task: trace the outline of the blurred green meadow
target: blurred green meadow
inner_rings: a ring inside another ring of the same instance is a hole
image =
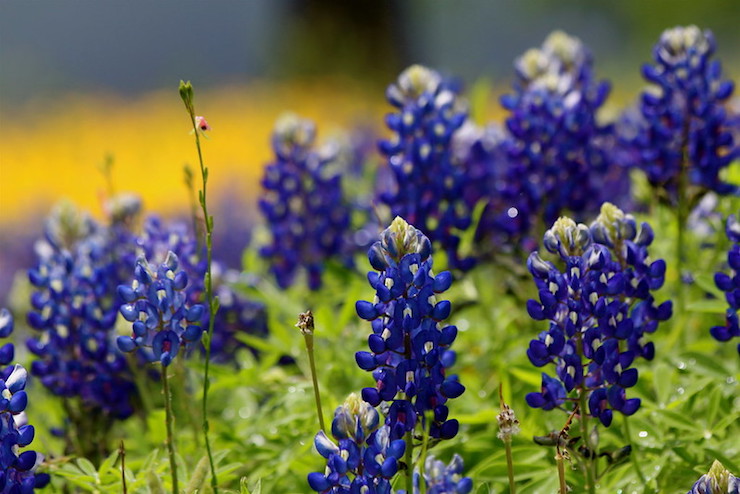
[[[327,465],[312,445],[318,427],[308,358],[301,333],[295,326],[299,314],[310,308],[316,320],[316,366],[326,422],[349,394],[375,384],[370,374],[357,367],[354,353],[366,349],[371,324],[357,317],[355,302],[375,296],[366,276],[371,267],[364,253],[355,254],[354,269],[329,262],[319,291],[309,291],[303,278],[285,290],[278,287],[258,249],[268,234],[255,205],[264,164],[272,158],[268,140],[274,119],[286,109],[314,118],[323,137],[361,126],[375,138],[386,110],[382,90],[409,61],[424,61],[460,76],[467,84],[472,116],[479,124],[503,117],[497,100],[512,80],[511,60],[554,28],[586,29],[596,43],[596,75],[612,78],[615,91],[602,115],[606,121],[634,102],[640,86],[639,62],[650,59],[650,46],[663,29],[677,23],[696,23],[716,30],[726,73],[738,81],[740,54],[734,21],[740,14],[737,3],[710,2],[712,8],[689,3],[657,2],[649,7],[635,1],[597,7],[586,1],[563,5],[534,2],[526,7],[502,1],[479,6],[486,15],[445,4],[408,3],[372,17],[375,28],[348,36],[347,48],[326,53],[353,14],[325,2],[290,13],[300,2],[283,2],[271,11],[268,33],[255,41],[268,55],[249,54],[250,66],[231,73],[204,62],[213,52],[193,56],[193,71],[207,80],[196,101],[213,128],[202,148],[213,179],[214,222],[225,252],[230,245],[246,246],[234,265],[251,279],[233,286],[238,293],[265,305],[270,333],[265,337],[239,333],[238,339],[257,351],[239,350],[235,362],[212,364],[208,416],[221,493],[310,493],[306,477]],[[140,85],[73,81],[57,66],[50,85],[38,80],[44,73],[43,64],[21,64],[30,47],[17,40],[0,51],[4,64],[35,84],[33,95],[1,70],[0,91],[3,130],[0,134],[0,301],[16,315],[16,361],[30,369],[33,358],[22,344],[31,331],[25,321],[32,289],[24,273],[33,263],[31,244],[42,235],[44,217],[54,202],[66,197],[101,218],[108,177],[117,191],[130,191],[144,198],[144,212],[188,217],[188,192],[182,183],[182,165],[197,159],[173,81],[190,74],[157,74]],[[683,280],[677,269],[675,210],[658,202],[641,173],[631,176],[636,220],[649,222],[656,234],[649,257],[667,261],[666,283],[656,294],[657,301],[674,300],[673,316],[649,337],[655,344],[655,359],[638,364],[640,378],[629,396],[642,399],[640,410],[628,419],[619,413],[609,428],[599,427],[599,451],[610,453],[631,445],[631,453],[617,459],[599,457],[597,493],[685,493],[716,459],[735,474],[740,474],[740,364],[735,343],[721,343],[710,337],[709,328],[723,322],[727,305],[712,276],[725,266],[729,245],[721,218],[740,212],[740,198],[722,196],[702,229],[687,229]],[[449,404],[451,416],[461,421],[458,436],[434,446],[430,452],[447,462],[456,453],[462,456],[475,493],[509,493],[504,445],[498,437],[499,389],[520,420],[521,432],[512,439],[515,478],[520,494],[554,493],[559,490],[554,447],[534,443],[533,439],[562,429],[568,415],[529,408],[525,394],[540,390],[542,370],[533,366],[525,354],[530,341],[548,326],[528,316],[525,303],[538,295],[524,257],[500,255],[455,278],[445,297],[453,303],[449,321],[461,331],[453,347],[458,358],[451,372],[458,374],[467,391]],[[123,474],[128,493],[172,492],[167,455],[164,402],[159,384],[148,378],[148,368],[129,359],[139,391],[134,415],[100,434],[75,438],[93,449],[101,461],[69,454],[70,446],[51,429],[65,425],[66,405],[31,376],[27,390],[31,398],[27,414],[37,428],[33,448],[47,455],[41,468],[53,477],[45,492],[123,493]],[[172,364],[176,441],[182,493],[212,493],[201,425],[204,359],[192,358]],[[355,194],[368,192],[383,158],[376,151],[363,163]],[[488,44],[473,41],[491,29],[484,21],[499,13],[495,26],[511,23],[512,40],[491,33]],[[31,25],[44,19],[42,14],[4,5],[0,9]],[[191,24],[184,33],[214,34],[227,13],[210,24]],[[565,472],[573,492],[586,492],[576,463]],[[724,181],[740,184],[740,161],[725,170]],[[194,21],[201,9],[187,3],[176,19]],[[487,55],[506,67],[493,74],[479,68]],[[448,268],[443,250],[434,249],[435,272]],[[6,41],[11,15],[0,16],[0,40]],[[188,53],[179,54],[173,72],[189,69]],[[109,154],[114,164],[109,177],[96,171]],[[472,249],[474,227],[463,234],[462,247]],[[119,317],[115,334],[130,334],[130,326]],[[359,217],[354,217],[352,230],[367,228]],[[116,10],[92,10],[107,20]],[[86,18],[78,12],[81,27],[95,22]],[[234,223],[245,231],[230,237]],[[367,43],[388,38],[372,50]],[[157,7],[154,19],[167,19]],[[224,215],[236,211],[236,223]],[[278,35],[274,54],[268,48]],[[242,52],[223,49],[236,58]],[[449,25],[454,35],[441,35]],[[388,225],[377,223],[377,234]]]

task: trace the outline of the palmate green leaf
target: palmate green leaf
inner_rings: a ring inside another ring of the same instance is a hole
[[[68,468],[65,466],[53,472],[55,476],[59,476],[72,480],[76,481],[80,486],[85,486],[93,488],[96,481],[95,477],[90,475],[83,474],[78,468],[74,467]]]
[[[115,469],[115,464],[119,457],[119,451],[116,449],[103,461],[98,469],[98,473],[101,478],[111,474],[111,472],[118,474],[121,472]]]
[[[258,479],[250,491],[249,486],[248,488],[247,478],[243,477],[240,482],[240,494],[262,494],[262,483],[261,479]]]
[[[76,462],[77,466],[82,473],[88,476],[90,476],[97,480],[98,480],[98,473],[95,467],[92,462],[85,458],[78,458]]]

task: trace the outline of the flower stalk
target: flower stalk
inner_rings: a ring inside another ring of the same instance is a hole
[[[202,407],[203,422],[202,426],[211,472],[211,484],[214,494],[218,494],[218,485],[217,476],[209,439],[209,425],[207,409],[209,385],[210,387],[209,372],[211,353],[211,343],[213,332],[215,316],[218,310],[218,299],[214,297],[212,285],[212,249],[213,217],[209,215],[207,207],[207,186],[209,171],[204,164],[200,142],[200,132],[207,130],[210,127],[201,125],[204,120],[196,118],[193,101],[194,93],[191,83],[180,81],[179,92],[190,118],[196,145],[202,180],[202,189],[197,192],[205,223],[205,231],[207,258],[207,266],[205,278],[205,297],[209,311],[209,320],[208,329],[203,337],[206,354],[204,373],[204,381]]]
[[[174,438],[172,424],[173,426],[173,415],[171,399],[171,393],[169,385],[169,381],[167,367],[163,365],[161,374],[162,378],[166,416],[166,431],[167,437],[166,444],[169,458],[172,482],[173,493],[178,494],[179,490],[176,459],[175,454]]]
[[[512,442],[512,436],[519,432],[519,422],[511,408],[504,402],[502,387],[500,383],[499,390],[499,394],[501,411],[497,418],[499,426],[499,430],[498,437],[504,442],[507,462],[507,469],[510,491],[511,494],[516,494],[516,489],[513,470],[513,460],[511,444]]]
[[[556,452],[555,458],[557,463],[559,482],[560,485],[559,490],[559,494],[566,494],[568,490],[565,478],[565,460],[571,460],[567,450],[569,437],[569,432],[574,416],[582,409],[577,404],[575,408],[568,418],[562,429],[557,433]],[[587,488],[592,489],[593,487],[593,483],[589,482]]]
[[[557,464],[559,479],[559,494],[567,494],[567,486],[565,478],[564,458],[559,449],[559,447],[555,457]]]
[[[119,448],[119,456],[121,460],[121,470],[122,490],[123,494],[127,494],[127,487],[125,473],[125,445],[123,440],[121,440]]]
[[[586,486],[588,490],[589,494],[595,494],[596,467],[595,460],[595,449],[590,440],[590,436],[588,428],[588,415],[586,405],[586,389],[579,389],[579,403],[577,408],[580,412],[580,422],[581,432],[587,451],[583,459],[585,463]]]
[[[325,425],[323,415],[319,386],[315,364],[314,353],[314,320],[312,312],[309,310],[304,313],[299,314],[298,323],[295,325],[303,335],[308,356],[313,385],[315,402],[320,430],[325,431]]]

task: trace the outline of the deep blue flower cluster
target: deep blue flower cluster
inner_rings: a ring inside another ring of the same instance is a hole
[[[565,266],[563,271],[551,262],[543,260],[536,251],[528,258],[528,267],[539,290],[539,300],[528,300],[527,309],[532,319],[549,321],[549,328],[531,342],[527,354],[531,362],[539,368],[551,363],[556,367],[557,379],[543,373],[542,391],[528,394],[525,399],[530,406],[549,410],[563,405],[574,390],[580,395],[587,393],[590,414],[607,426],[612,422],[613,409],[630,416],[640,407],[640,399],[626,399],[626,389],[636,385],[638,372],[632,365],[636,358],[653,359],[655,346],[644,337],[657,329],[659,322],[667,320],[673,314],[670,300],[657,306],[652,293],[663,285],[666,267],[664,260],[649,261],[647,248],[653,241],[653,231],[646,222],[638,228],[634,219],[609,203],[604,203],[599,216],[590,228],[567,218],[560,218],[544,236],[544,244],[548,251],[558,256]]]
[[[372,372],[377,385],[362,391],[362,398],[375,407],[384,402],[390,403],[386,423],[390,428],[391,439],[402,438],[406,432],[413,431],[419,421],[424,421],[426,411],[433,411],[431,424],[421,423],[425,430],[429,429],[431,437],[449,439],[456,435],[459,427],[458,420],[448,418],[447,400],[460,396],[465,389],[456,376],[446,374],[457,358],[450,348],[457,335],[457,327],[442,322],[450,315],[451,303],[445,300],[437,301],[435,297],[450,288],[452,278],[450,272],[432,273],[431,241],[421,232],[398,216],[371,248],[368,255],[372,267],[379,272],[368,273],[369,284],[376,290],[375,302],[359,301],[355,305],[359,316],[371,322],[373,332],[368,339],[370,351],[356,352],[356,360],[360,368]]]
[[[178,258],[180,269],[186,271],[191,280],[188,290],[189,300],[194,301],[198,299],[199,293],[203,291],[203,280],[206,270],[205,251],[199,245],[191,226],[182,221],[164,222],[159,216],[151,215],[145,219],[141,233],[136,239],[136,243],[138,256],[145,256],[152,264],[162,264],[170,251],[175,253]],[[133,264],[136,265],[136,257]]]
[[[120,350],[126,352],[147,348],[151,350],[147,354],[150,361],[159,361],[166,368],[178,354],[182,346],[187,352],[200,342],[203,331],[200,325],[204,310],[203,305],[190,303],[187,299],[185,290],[188,285],[188,274],[179,267],[179,261],[175,253],[169,252],[164,262],[157,266],[150,265],[144,257],[138,258],[132,285],[119,285],[118,292],[124,303],[119,309],[124,319],[132,323],[133,336],[119,336],[117,342]]]
[[[25,412],[28,402],[28,398],[25,389],[27,378],[27,371],[21,365],[11,365],[3,368],[0,377],[0,494],[29,494],[49,483],[50,477],[45,473],[36,473],[37,468],[44,459],[43,455],[31,449],[19,453],[19,449],[28,446],[34,440],[35,428],[28,424]],[[13,317],[7,309],[3,308],[0,311],[0,338],[6,338],[12,333],[14,325]],[[6,366],[13,358],[13,346],[11,342],[3,346],[1,365]]]
[[[604,200],[619,202],[628,182],[626,175],[617,167],[612,165],[610,157],[611,126],[599,124],[596,117],[609,92],[609,84],[595,79],[591,54],[581,41],[560,31],[554,31],[540,47],[528,50],[515,63],[518,78],[514,85],[514,92],[501,97],[501,105],[510,112],[506,120],[506,127],[510,135],[504,142],[507,159],[502,185],[497,188],[498,214],[509,232],[524,236],[531,231],[533,218],[543,218],[546,224],[554,222],[563,211],[569,211],[578,218],[595,212]],[[608,177],[610,186],[603,187]]]
[[[399,461],[403,456],[406,446],[403,439],[392,439],[388,425],[379,426],[379,415],[376,409],[353,393],[348,398],[344,404],[337,408],[332,422],[331,431],[336,443],[330,440],[322,430],[316,436],[314,442],[316,449],[328,462],[324,473],[317,472],[309,474],[308,481],[311,488],[316,492],[333,494],[348,493],[388,494],[392,492],[390,481],[399,469]]]
[[[467,120],[453,136],[452,146],[454,162],[462,164],[466,175],[462,195],[466,203],[473,208],[483,203],[483,209],[479,217],[474,238],[476,247],[475,254],[477,260],[491,254],[491,245],[495,245],[497,253],[506,252],[521,248],[528,253],[536,246],[526,237],[530,223],[530,218],[520,214],[514,205],[525,198],[521,190],[523,182],[520,177],[509,177],[507,171],[510,165],[507,150],[511,146],[509,134],[503,127],[493,122],[481,127]]]
[[[266,334],[267,330],[266,310],[263,304],[245,297],[234,290],[232,286],[241,281],[239,275],[235,272],[224,268],[220,262],[214,259],[212,266],[214,294],[219,297],[219,309],[215,318],[211,346],[212,361],[225,362],[233,361],[237,350],[248,346],[236,337],[240,332],[258,335]],[[179,269],[185,272],[188,278],[188,283],[184,291],[187,303],[196,304],[202,302],[205,290],[204,278],[206,271],[206,257],[203,249],[199,246],[191,228],[187,223],[180,221],[163,222],[158,216],[149,216],[144,223],[142,232],[136,239],[137,250],[152,264],[157,265],[163,262],[170,251],[178,257]],[[198,323],[203,329],[209,326],[209,311],[204,310]]]
[[[32,363],[31,372],[55,395],[69,398],[79,397],[84,407],[101,410],[113,418],[126,418],[133,413],[131,402],[135,389],[125,358],[115,348],[113,329],[120,301],[116,294],[116,286],[123,281],[124,271],[117,256],[122,252],[111,240],[107,230],[70,205],[60,205],[52,214],[45,230],[45,239],[36,244],[38,265],[27,273],[34,290],[31,297],[32,310],[28,314],[28,324],[42,334],[27,341],[28,348],[38,358]]]
[[[722,79],[720,62],[711,59],[716,49],[715,39],[709,30],[702,31],[696,26],[674,27],[664,31],[653,50],[654,64],[644,64],[642,71],[643,77],[653,86],[643,92],[639,105],[639,116],[632,113],[620,127],[620,138],[626,148],[633,151],[626,154],[630,161],[624,164],[644,170],[651,185],[665,192],[670,203],[677,204],[682,170],[686,170],[689,184],[696,189],[696,196],[710,190],[723,194],[740,194],[740,187],[721,181],[720,171],[740,156],[740,149],[734,140],[732,128],[737,126],[728,115],[724,103],[730,98],[734,88],[732,81]]]
[[[259,207],[267,222],[272,236],[270,243],[260,248],[261,255],[270,260],[272,271],[280,288],[286,288],[292,285],[301,265],[306,269],[308,287],[314,291],[322,285],[322,274],[327,260],[337,258],[346,263],[351,262],[351,244],[346,237],[350,223],[349,209],[345,205],[342,191],[341,176],[332,169],[333,155],[325,156],[314,148],[315,127],[312,122],[298,118],[294,115],[286,115],[277,122],[272,138],[272,144],[276,157],[274,162],[266,166],[262,182],[264,192],[259,201]]]
[[[728,238],[733,244],[727,255],[727,262],[732,274],[727,274],[723,272],[717,272],[714,278],[716,286],[725,293],[725,297],[729,306],[726,312],[725,324],[712,327],[710,332],[714,338],[720,341],[727,341],[735,337],[740,337],[740,325],[739,321],[740,303],[740,222],[736,216],[730,214],[726,223],[726,233]],[[740,354],[740,344],[738,344],[738,351]]]
[[[460,128],[467,117],[467,111],[453,88],[444,82],[440,74],[423,66],[413,65],[401,73],[397,82],[388,87],[386,94],[388,101],[398,110],[386,116],[386,124],[393,133],[392,137],[379,143],[380,150],[386,157],[394,179],[392,187],[379,191],[379,200],[388,206],[392,215],[406,218],[409,222],[422,228],[433,242],[438,243],[447,254],[451,266],[465,270],[473,267],[474,259],[460,256],[458,250],[460,242],[459,232],[470,227],[472,207],[465,200],[463,193],[468,178],[463,167],[454,162],[451,144],[453,133]]]
[[[224,270],[219,263],[214,262],[212,266],[214,295],[219,299],[219,308],[215,318],[213,333],[211,341],[211,361],[220,363],[233,362],[238,349],[249,348],[247,344],[238,338],[238,334],[247,334],[259,336],[266,336],[268,332],[266,307],[262,303],[245,297],[234,289],[234,285],[251,282],[236,270]],[[202,327],[207,327],[208,321],[206,313],[201,322]]]
[[[715,460],[708,473],[701,476],[686,494],[740,494],[740,479],[728,471],[719,461]]]
[[[455,454],[448,465],[437,459],[432,455],[427,456],[425,463],[423,478],[426,487],[423,492],[430,494],[467,494],[472,491],[473,487],[472,479],[468,477],[463,477],[463,460],[459,455]],[[422,492],[420,487],[421,477],[417,469],[414,474],[414,494],[418,494]]]

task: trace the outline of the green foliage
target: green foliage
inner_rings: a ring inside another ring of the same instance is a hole
[[[283,292],[273,283],[262,260],[252,248],[244,253],[244,269],[261,276],[259,285],[238,287],[244,294],[263,302],[269,315],[270,335],[264,339],[244,334],[241,339],[259,351],[259,359],[247,350],[240,352],[237,365],[211,364],[208,410],[217,475],[224,492],[247,494],[308,492],[306,474],[324,469],[324,460],[312,450],[317,427],[308,360],[300,332],[294,326],[298,313],[311,308],[315,317],[315,353],[326,420],[349,393],[374,384],[370,375],[356,367],[354,353],[366,348],[370,325],[355,315],[355,301],[374,296],[364,274],[370,268],[364,255],[356,257],[356,271],[329,265],[321,292],[308,292],[302,282]],[[658,292],[658,300],[686,298],[686,306],[676,303],[674,317],[650,336],[656,345],[656,360],[637,364],[641,377],[629,395],[641,398],[642,408],[627,423],[619,413],[610,429],[599,428],[599,451],[617,451],[631,443],[633,457],[611,463],[604,457],[599,460],[599,492],[684,493],[716,458],[735,474],[740,473],[740,364],[734,344],[721,344],[710,337],[708,329],[723,320],[724,300],[712,281],[712,274],[722,266],[728,245],[719,223],[713,238],[699,238],[689,231],[686,268],[692,271],[694,283],[682,287],[674,267],[676,228],[673,211],[658,206],[637,220],[649,220],[656,234],[652,257],[667,259],[666,286]],[[453,369],[468,390],[450,405],[450,414],[462,422],[458,437],[430,447],[429,453],[447,460],[456,452],[464,457],[466,474],[474,478],[476,493],[501,493],[509,491],[503,442],[497,439],[498,386],[503,383],[504,397],[517,414],[522,430],[512,443],[516,482],[522,493],[553,493],[558,489],[554,448],[536,445],[531,439],[562,428],[566,415],[528,408],[523,397],[529,392],[539,390],[541,370],[531,365],[525,353],[529,343],[545,326],[528,318],[524,302],[537,293],[521,259],[498,259],[495,264],[484,264],[456,280],[447,295],[453,303],[451,322],[461,330],[454,346],[459,358]],[[107,457],[97,467],[88,459],[63,457],[64,445],[43,427],[61,425],[63,414],[60,402],[34,383],[29,419],[36,424],[41,416],[47,421],[38,427],[38,448],[49,457],[48,469],[54,479],[50,492],[61,492],[64,485],[73,492],[121,492],[121,456],[116,447],[125,439],[125,475],[128,493],[170,492],[161,388],[156,385],[145,387],[142,412],[108,431]],[[185,365],[172,366],[178,467],[186,493],[211,493],[210,475],[200,426],[203,360],[194,356]],[[583,488],[582,472],[565,467],[567,479],[575,493]],[[725,216],[738,204],[729,198],[719,204]],[[446,262],[435,255],[437,272]],[[140,381],[146,381],[145,370],[141,370]]]

